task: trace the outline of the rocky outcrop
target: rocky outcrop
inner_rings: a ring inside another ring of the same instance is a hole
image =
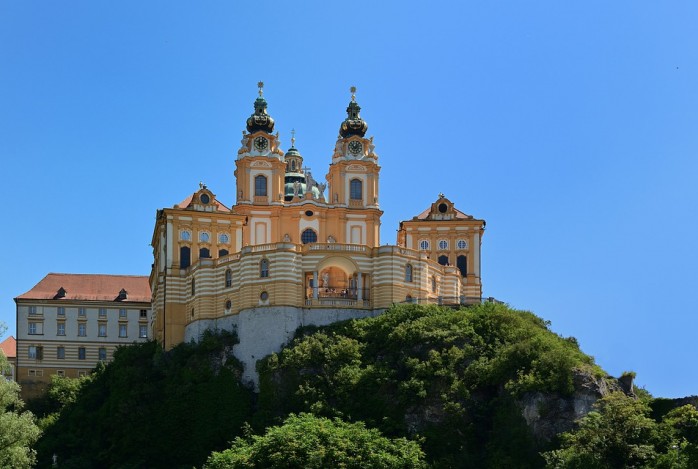
[[[557,394],[538,392],[525,393],[518,401],[523,417],[535,438],[539,441],[549,441],[558,434],[572,429],[576,421],[583,417],[591,411],[595,402],[611,392],[623,392],[630,394],[627,390],[632,389],[632,385],[629,386],[612,377],[598,378],[589,372],[582,370],[574,370],[574,393],[568,396]]]

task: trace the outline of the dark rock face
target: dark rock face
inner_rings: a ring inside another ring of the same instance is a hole
[[[569,396],[538,392],[526,393],[518,401],[523,417],[535,438],[540,441],[549,441],[558,434],[571,430],[574,426],[575,421],[583,417],[593,409],[593,404],[599,399],[612,392],[625,391],[620,383],[615,378],[597,378],[589,373],[582,371],[576,371],[574,378],[574,384],[575,392]]]

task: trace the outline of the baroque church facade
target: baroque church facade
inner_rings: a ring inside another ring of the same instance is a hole
[[[184,341],[196,340],[205,329],[236,329],[241,342],[235,352],[245,365],[247,377],[255,382],[254,361],[280,348],[299,326],[325,324],[339,320],[377,315],[394,303],[409,302],[448,304],[469,304],[481,301],[480,250],[485,222],[458,210],[443,194],[421,214],[400,223],[396,245],[381,245],[380,234],[379,163],[372,137],[366,138],[368,126],[361,116],[354,89],[333,151],[328,158],[329,168],[324,182],[317,180],[305,165],[293,137],[291,147],[284,152],[273,119],[269,114],[261,83],[253,114],[249,117],[235,161],[236,202],[231,208],[218,200],[212,190],[201,183],[199,189],[174,207],[158,210],[152,241],[154,260],[151,278],[154,338],[168,348]]]

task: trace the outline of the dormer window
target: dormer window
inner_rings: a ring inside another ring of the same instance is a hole
[[[116,301],[123,301],[127,299],[128,295],[127,291],[125,289],[121,289],[116,299]]]
[[[54,299],[58,299],[65,298],[67,291],[62,287],[60,287],[54,297]]]

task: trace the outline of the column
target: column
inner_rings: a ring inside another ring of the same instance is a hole
[[[362,290],[363,286],[362,275],[360,272],[357,272],[357,301],[362,301],[363,294]]]
[[[318,271],[314,271],[313,274],[313,299],[317,300],[318,298]]]

